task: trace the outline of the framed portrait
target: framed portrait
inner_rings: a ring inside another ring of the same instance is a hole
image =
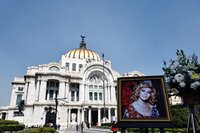
[[[158,123],[163,122],[172,122],[172,118],[170,109],[169,105],[169,101],[166,89],[166,85],[164,75],[159,75],[161,76],[152,76],[130,77],[124,77],[118,78],[118,122],[126,122],[130,123],[131,122],[135,123],[142,122],[154,122]]]

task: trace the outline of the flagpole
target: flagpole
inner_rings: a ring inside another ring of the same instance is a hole
[[[103,62],[103,77],[102,75],[103,81],[103,90],[104,98],[104,102],[103,106],[104,105],[103,112],[103,116],[105,119],[106,115],[105,104],[105,77],[104,79],[105,75],[104,66],[105,68],[104,63],[104,53],[102,54]]]

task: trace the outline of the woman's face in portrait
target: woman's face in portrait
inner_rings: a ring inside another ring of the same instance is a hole
[[[140,99],[144,101],[148,100],[151,94],[152,89],[151,91],[151,89],[146,87],[147,88],[142,88],[140,92]]]

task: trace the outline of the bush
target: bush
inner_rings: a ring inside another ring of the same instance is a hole
[[[24,129],[25,127],[25,125],[23,124],[19,124],[19,122],[18,121],[4,120],[0,120],[0,132],[9,131],[19,131]]]
[[[172,111],[173,123],[174,127],[181,128],[186,128],[187,126],[187,124],[189,112],[187,107],[181,105],[177,105],[175,106],[171,106]]]
[[[104,127],[110,127],[114,124],[112,123],[102,123],[101,126]]]
[[[40,128],[29,128],[19,133],[58,133],[55,129],[48,127],[42,127]]]
[[[10,120],[0,120],[0,125],[15,124],[16,124],[20,123],[18,121]]]

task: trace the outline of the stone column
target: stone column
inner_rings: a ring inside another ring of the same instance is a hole
[[[85,95],[84,96],[85,93],[84,88],[84,84],[80,84],[79,87],[79,100],[82,104],[83,103]]]
[[[69,108],[68,115],[68,125],[70,125],[71,121],[71,108]]]
[[[36,89],[35,94],[35,100],[38,101],[39,101],[39,95],[40,91],[41,81],[38,80],[36,83],[36,87],[35,91]]]
[[[33,104],[33,101],[35,101],[35,94],[34,96],[35,92],[35,81],[32,80],[29,84],[29,87],[27,91],[27,99],[26,104]]]
[[[27,101],[27,95],[29,87],[29,82],[26,82],[24,90],[25,94],[24,92],[24,100]]]
[[[88,87],[85,83],[84,87],[85,85],[85,97],[84,102],[87,102],[89,100],[88,95],[89,95],[88,91]]]
[[[85,112],[83,107],[81,114],[81,122],[84,122],[84,118]]]
[[[44,102],[45,100],[46,94],[47,82],[43,80],[42,79],[41,83],[39,96],[39,100],[40,102]]]
[[[77,96],[76,98],[77,94],[77,91],[74,91],[74,102],[77,102]]]
[[[68,102],[69,100],[69,82],[65,82],[65,93],[64,97],[67,98]]]
[[[100,126],[101,120],[101,108],[98,108],[98,126]]]
[[[107,100],[109,104],[111,101],[111,95],[110,90],[110,86],[107,86],[107,89],[108,93],[107,91],[108,99],[109,100]],[[108,84],[107,83],[107,85],[108,85]]]
[[[116,96],[115,87],[113,86],[111,86],[111,102],[116,102]]]
[[[91,126],[91,108],[89,108],[89,112],[88,117],[89,126]]]
[[[47,100],[49,100],[49,96],[50,90],[47,90]]]
[[[114,108],[115,112],[115,118],[119,117],[117,115],[117,110],[118,109]]]
[[[64,98],[65,96],[65,83],[61,81],[60,80],[59,87],[58,98]]]
[[[69,91],[69,96],[68,99],[69,97],[69,102],[71,102],[71,91]]]
[[[111,108],[108,108],[108,122],[111,122]]]
[[[80,113],[81,109],[77,109],[77,124],[80,124],[81,123],[80,119],[81,119]]]

